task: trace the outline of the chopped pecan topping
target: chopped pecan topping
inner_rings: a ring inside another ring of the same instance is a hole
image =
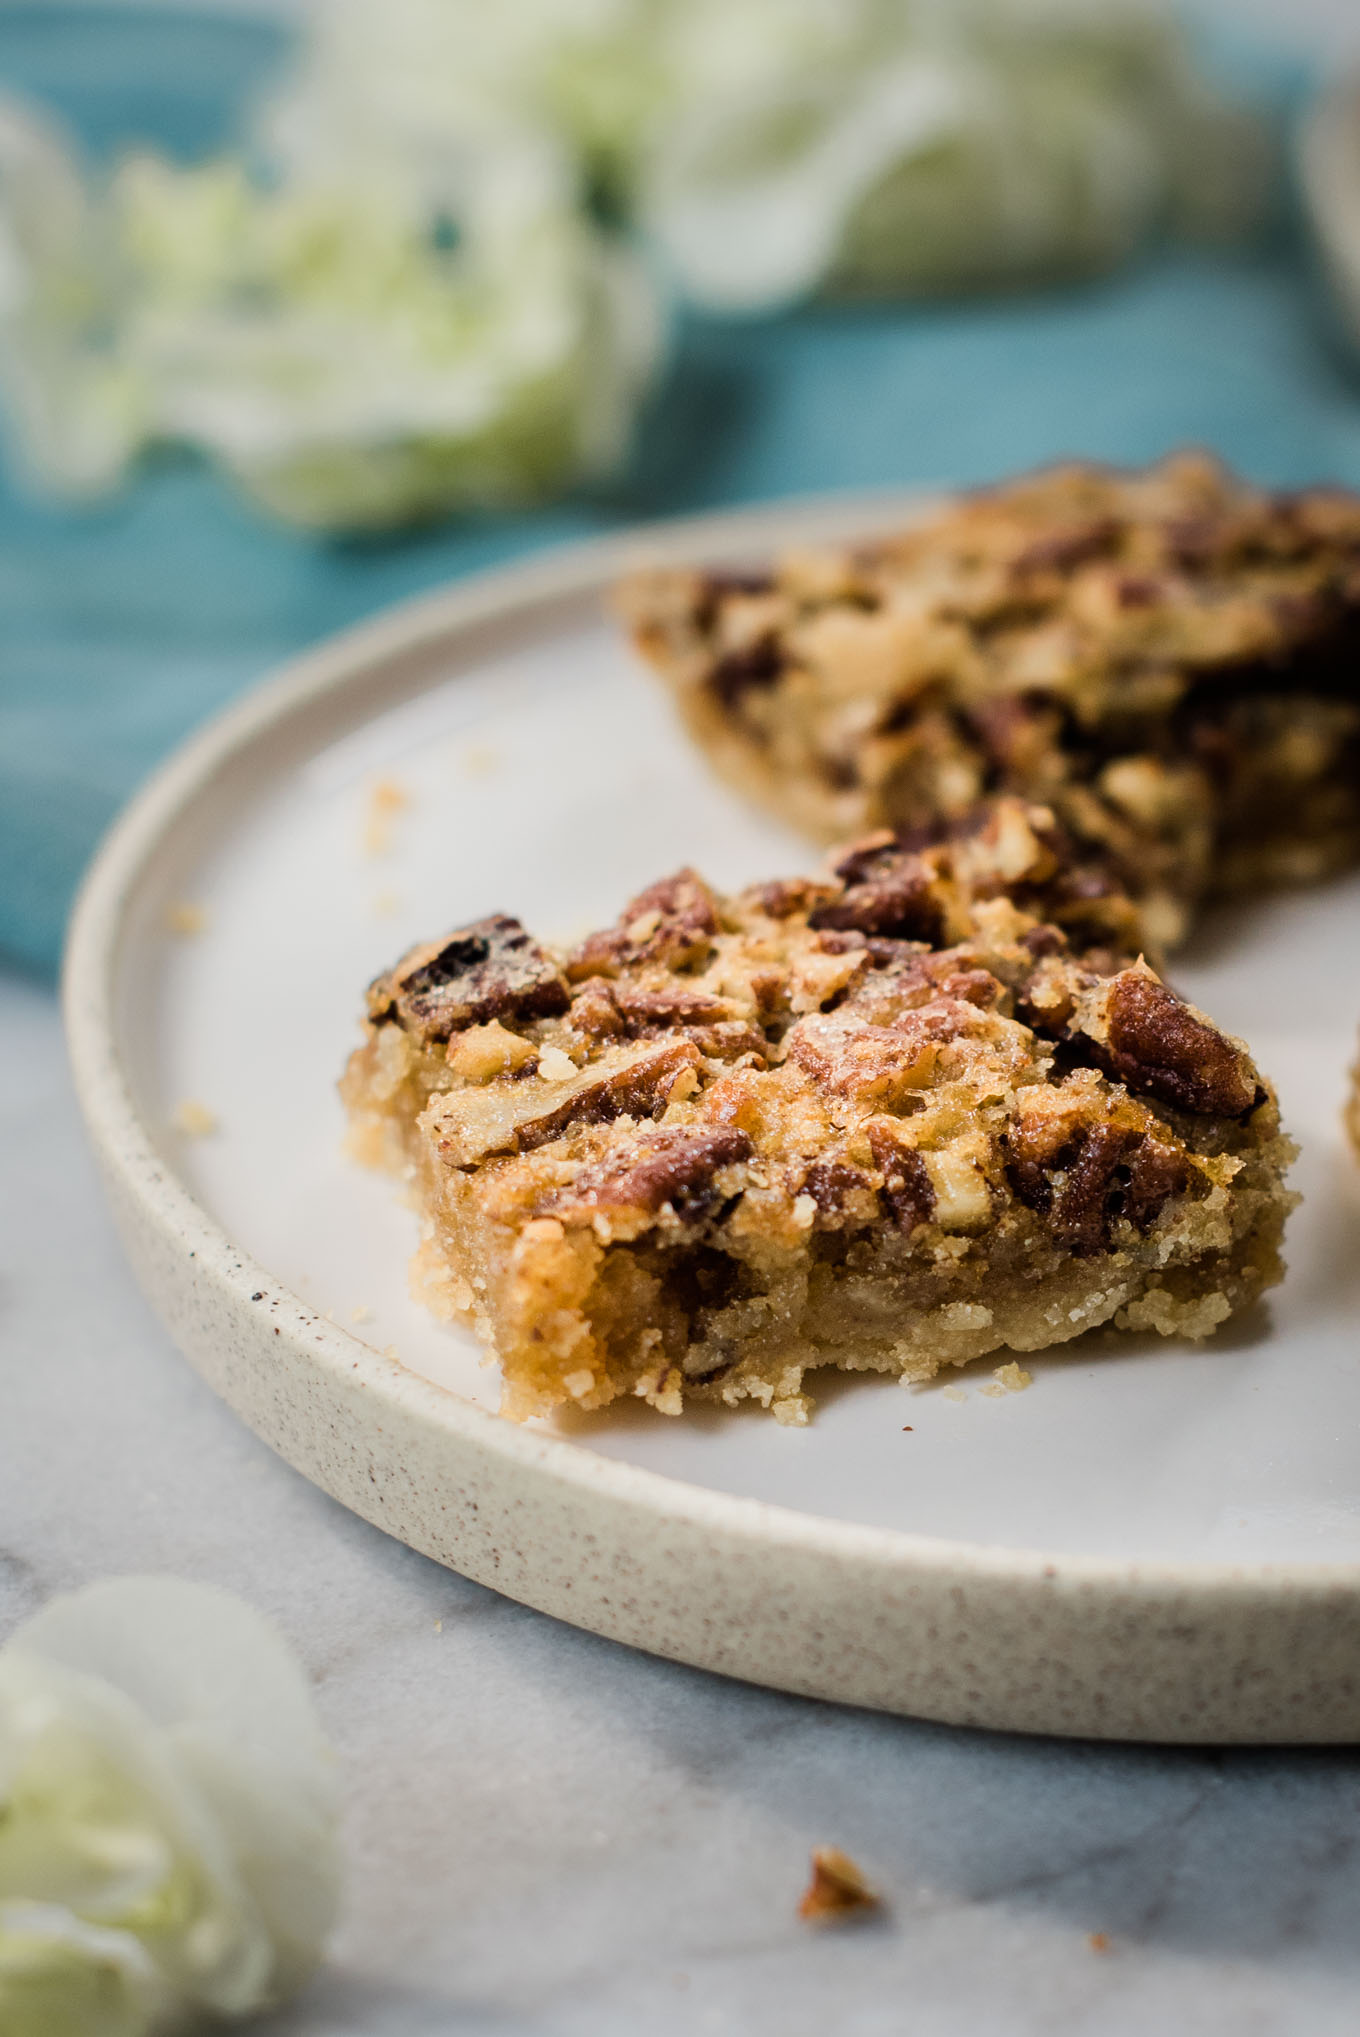
[[[843,1222],[850,1212],[853,1202],[873,1193],[869,1178],[858,1168],[842,1159],[814,1162],[802,1177],[798,1192],[810,1196],[817,1207],[817,1220],[820,1224],[833,1225]]]
[[[1138,1093],[1150,1095],[1197,1115],[1237,1118],[1249,1111],[1258,1099],[1258,1084],[1246,1054],[1212,1024],[1197,1015],[1156,977],[1138,970],[1124,970],[1112,980],[1107,1006],[1108,1042],[1098,1054],[1101,1064]]]
[[[1017,1016],[1037,1034],[1055,1040],[1065,1040],[1076,1006],[1075,989],[1072,972],[1046,955],[1021,984],[1017,992],[1015,1007]]]
[[[773,575],[764,571],[742,571],[711,568],[699,578],[695,594],[693,612],[695,624],[705,634],[711,629],[723,604],[732,597],[757,597],[771,593],[776,585]]]
[[[594,1216],[655,1215],[668,1205],[680,1219],[693,1224],[709,1214],[722,1195],[715,1179],[721,1171],[752,1157],[751,1138],[735,1127],[666,1127],[644,1135],[630,1150],[627,1159],[610,1158],[582,1170],[570,1187],[556,1195],[544,1209],[568,1221],[588,1221]]]
[[[867,1136],[874,1159],[884,1176],[883,1194],[903,1235],[908,1237],[920,1224],[930,1221],[935,1209],[935,1192],[928,1170],[920,1153],[902,1143],[889,1126],[874,1121],[867,1126]]]
[[[1122,1193],[1122,1214],[1141,1231],[1149,1230],[1170,1200],[1185,1193],[1200,1195],[1207,1192],[1207,1182],[1183,1150],[1167,1142],[1146,1137],[1128,1161],[1128,1181]]]
[[[446,1043],[453,1031],[494,1019],[522,1020],[559,1015],[567,1009],[568,990],[555,964],[532,940],[517,918],[496,914],[459,930],[441,942],[421,945],[371,985],[368,996],[369,1015],[376,1024],[393,1020],[427,1044]]]
[[[850,1005],[829,1013],[809,1013],[792,1028],[786,1042],[787,1057],[816,1083],[836,1093],[865,1103],[877,1097],[883,1104],[931,1079],[941,1049],[971,1033],[980,1020],[975,1006],[943,999],[905,1011],[890,1025],[872,1024]]]
[[[972,952],[957,947],[932,954],[912,944],[879,942],[867,943],[869,965],[851,983],[837,1013],[865,1022],[899,1027],[907,1023],[910,1014],[927,1006],[953,1014],[949,1021],[950,1037],[971,1028],[971,1016],[955,1008],[961,1006],[985,1011],[995,1009],[1005,995],[1004,986],[989,971],[972,966]],[[939,1020],[934,1027],[937,1037],[946,1036]]]
[[[1004,778],[1014,776],[1021,778],[1035,774],[1057,740],[1061,725],[1060,711],[1024,696],[1004,695],[969,706],[967,718],[995,770]]]
[[[623,977],[613,980],[595,976],[587,980],[571,1003],[570,1020],[575,1029],[593,1040],[615,1037],[644,1038],[681,1030],[703,1054],[718,1060],[732,1060],[743,1054],[754,1054],[764,1060],[769,1045],[763,1031],[733,1016],[730,1002],[695,989],[686,980],[668,977],[659,982],[636,984]]]
[[[1344,622],[1346,614],[1345,605],[1329,587],[1308,592],[1290,592],[1276,595],[1271,603],[1271,612],[1282,629],[1292,639],[1316,639],[1324,636]]]
[[[1148,1230],[1172,1198],[1203,1182],[1184,1150],[1135,1126],[1106,1121],[1076,1126],[1065,1116],[1039,1117],[1023,1114],[1009,1131],[1007,1177],[1018,1200],[1047,1216],[1054,1239],[1080,1257],[1107,1249],[1114,1220],[1125,1216],[1138,1230]]]
[[[1192,569],[1201,568],[1212,562],[1223,546],[1226,520],[1220,515],[1201,514],[1169,519],[1163,527],[1162,533],[1166,554],[1176,565]]]
[[[1105,1248],[1119,1195],[1116,1173],[1139,1142],[1136,1131],[1104,1122],[1083,1130],[1068,1166],[1065,1181],[1053,1199],[1049,1214],[1053,1234],[1079,1256],[1088,1256]]]
[[[728,1021],[714,1025],[686,1025],[682,1030],[701,1053],[713,1060],[734,1061],[743,1056],[755,1057],[763,1067],[769,1055],[769,1043],[763,1031],[742,1021]]]
[[[818,906],[809,916],[809,925],[816,929],[843,930],[936,943],[942,938],[942,914],[934,891],[932,870],[918,854],[902,849],[893,836],[871,838],[837,863],[835,873],[845,887],[840,898]]]
[[[1019,944],[1038,960],[1063,952],[1068,946],[1067,938],[1059,928],[1047,923],[1039,923],[1021,934]]]
[[[784,667],[783,651],[774,633],[765,633],[747,646],[729,651],[717,659],[708,676],[707,685],[729,711],[738,706],[747,693],[771,686],[779,677]]]
[[[1123,609],[1138,609],[1152,606],[1162,599],[1166,591],[1164,582],[1150,575],[1124,574],[1117,580],[1115,590],[1117,605]]]
[[[1111,516],[1099,516],[1055,530],[1033,541],[1023,549],[1013,562],[1014,573],[1066,572],[1077,566],[1108,554],[1117,546],[1121,533],[1120,521]]]
[[[732,1016],[731,1006],[724,1000],[688,986],[685,982],[671,979],[659,985],[617,985],[614,989],[614,1002],[630,1028],[642,1029],[678,1025],[716,1024]]]
[[[938,991],[941,996],[960,1000],[983,1010],[994,1009],[1004,995],[1004,987],[993,974],[981,968],[957,967],[938,977]]]
[[[530,1152],[559,1137],[569,1126],[603,1124],[623,1115],[648,1116],[664,1103],[679,1074],[698,1064],[699,1054],[690,1041],[677,1041],[662,1045],[612,1049],[563,1081],[535,1079],[493,1084],[475,1091],[456,1091],[432,1105],[436,1140],[442,1157],[452,1166],[468,1167],[496,1152]]]
[[[572,998],[568,1016],[570,1025],[578,1032],[592,1039],[616,1037],[625,1031],[623,1016],[614,997],[614,986],[607,978],[592,975],[582,983]]]
[[[783,920],[811,910],[820,902],[834,899],[838,894],[836,887],[810,878],[795,878],[783,880],[775,880],[753,886],[741,894],[741,901],[777,920]]]
[[[788,976],[782,969],[754,971],[749,980],[749,987],[756,1004],[759,1017],[764,1021],[771,1020],[787,1009],[789,994]]]
[[[596,974],[615,976],[623,969],[654,961],[676,970],[701,964],[711,952],[718,925],[714,896],[697,872],[687,867],[641,892],[625,909],[615,927],[589,935],[567,958],[566,973],[573,983]]]

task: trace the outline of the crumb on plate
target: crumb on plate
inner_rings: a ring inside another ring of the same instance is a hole
[[[391,827],[393,819],[410,805],[410,796],[396,780],[385,777],[373,782],[368,792],[363,833],[363,845],[366,855],[377,857],[387,854],[391,846]]]
[[[219,1122],[215,1114],[199,1100],[187,1097],[176,1106],[173,1119],[176,1129],[186,1136],[196,1138],[209,1136],[217,1131]]]
[[[188,900],[171,901],[166,907],[163,915],[165,929],[173,935],[182,938],[193,938],[202,934],[208,927],[209,916],[204,906]]]

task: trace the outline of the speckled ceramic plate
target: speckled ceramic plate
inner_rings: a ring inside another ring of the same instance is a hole
[[[74,924],[65,990],[78,1089],[130,1254],[147,1293],[205,1377],[284,1457],[350,1507],[428,1554],[543,1610],[662,1655],[803,1692],[953,1721],[1061,1733],[1182,1740],[1347,1740],[1360,1736],[1360,1170],[1343,1145],[1338,1116],[1360,1003],[1359,884],[1349,881],[1211,923],[1180,966],[1180,981],[1275,1074],[1301,1153],[1286,1286],[1206,1348],[1107,1338],[1028,1361],[1036,1383],[1022,1395],[987,1396],[987,1366],[913,1393],[880,1379],[828,1380],[811,1427],[789,1431],[753,1410],[665,1419],[646,1409],[517,1428],[496,1415],[497,1382],[469,1338],[427,1318],[405,1291],[415,1222],[390,1185],[344,1161],[335,1079],[353,1042],[363,984],[413,939],[500,907],[553,936],[609,919],[629,891],[685,860],[726,886],[801,866],[807,850],[712,782],[602,611],[601,590],[638,558],[739,558],[803,534],[864,526],[902,509],[879,501],[732,515],[578,548],[459,585],[322,646],[216,722],[164,767],[115,828],[88,880]]]

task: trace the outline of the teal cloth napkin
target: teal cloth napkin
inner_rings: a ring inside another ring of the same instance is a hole
[[[1110,280],[1037,295],[923,307],[827,309],[746,325],[692,320],[681,333],[671,383],[646,425],[629,475],[609,494],[527,515],[465,520],[398,543],[325,543],[269,525],[198,464],[166,459],[115,502],[80,515],[36,506],[0,476],[0,950],[39,972],[56,968],[70,895],[99,834],[138,781],[187,731],[281,659],[365,613],[439,582],[542,546],[645,517],[821,489],[980,481],[1065,454],[1142,463],[1185,441],[1204,443],[1263,483],[1294,484],[1327,476],[1360,487],[1360,394],[1328,347],[1320,305],[1297,237],[1283,233],[1272,247],[1232,257],[1168,251]],[[276,34],[248,20],[45,5],[0,8],[0,80],[54,103],[97,152],[141,136],[196,154],[226,139],[235,108],[280,53]],[[1296,79],[1280,72],[1282,99]]]

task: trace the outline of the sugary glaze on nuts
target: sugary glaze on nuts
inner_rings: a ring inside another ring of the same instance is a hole
[[[1101,1323],[1202,1337],[1278,1278],[1290,1143],[1280,1135],[1275,1098],[1241,1045],[1176,996],[1128,946],[1130,907],[1089,871],[1076,880],[1050,812],[1003,799],[982,824],[930,847],[875,837],[839,854],[829,875],[764,884],[724,899],[687,869],[643,891],[614,924],[563,953],[536,944],[516,921],[497,915],[411,952],[370,988],[365,1035],[342,1082],[359,1157],[407,1173],[425,1220],[417,1289],[439,1314],[471,1318],[502,1362],[505,1412],[519,1418],[636,1394],[668,1414],[690,1401],[758,1401],[789,1422],[806,1419],[805,1371],[826,1364],[922,1379],[996,1349],[1037,1350]]]
[[[1360,498],[1328,489],[1274,496],[1248,488],[1203,455],[1182,455],[1135,475],[1074,464],[965,498],[895,536],[866,545],[793,554],[756,573],[657,572],[636,577],[619,595],[639,647],[670,681],[690,730],[736,785],[826,841],[877,826],[934,828],[1000,791],[1046,801],[1078,843],[1109,858],[1140,906],[1151,944],[1173,946],[1201,896],[1318,877],[1360,856]]]

